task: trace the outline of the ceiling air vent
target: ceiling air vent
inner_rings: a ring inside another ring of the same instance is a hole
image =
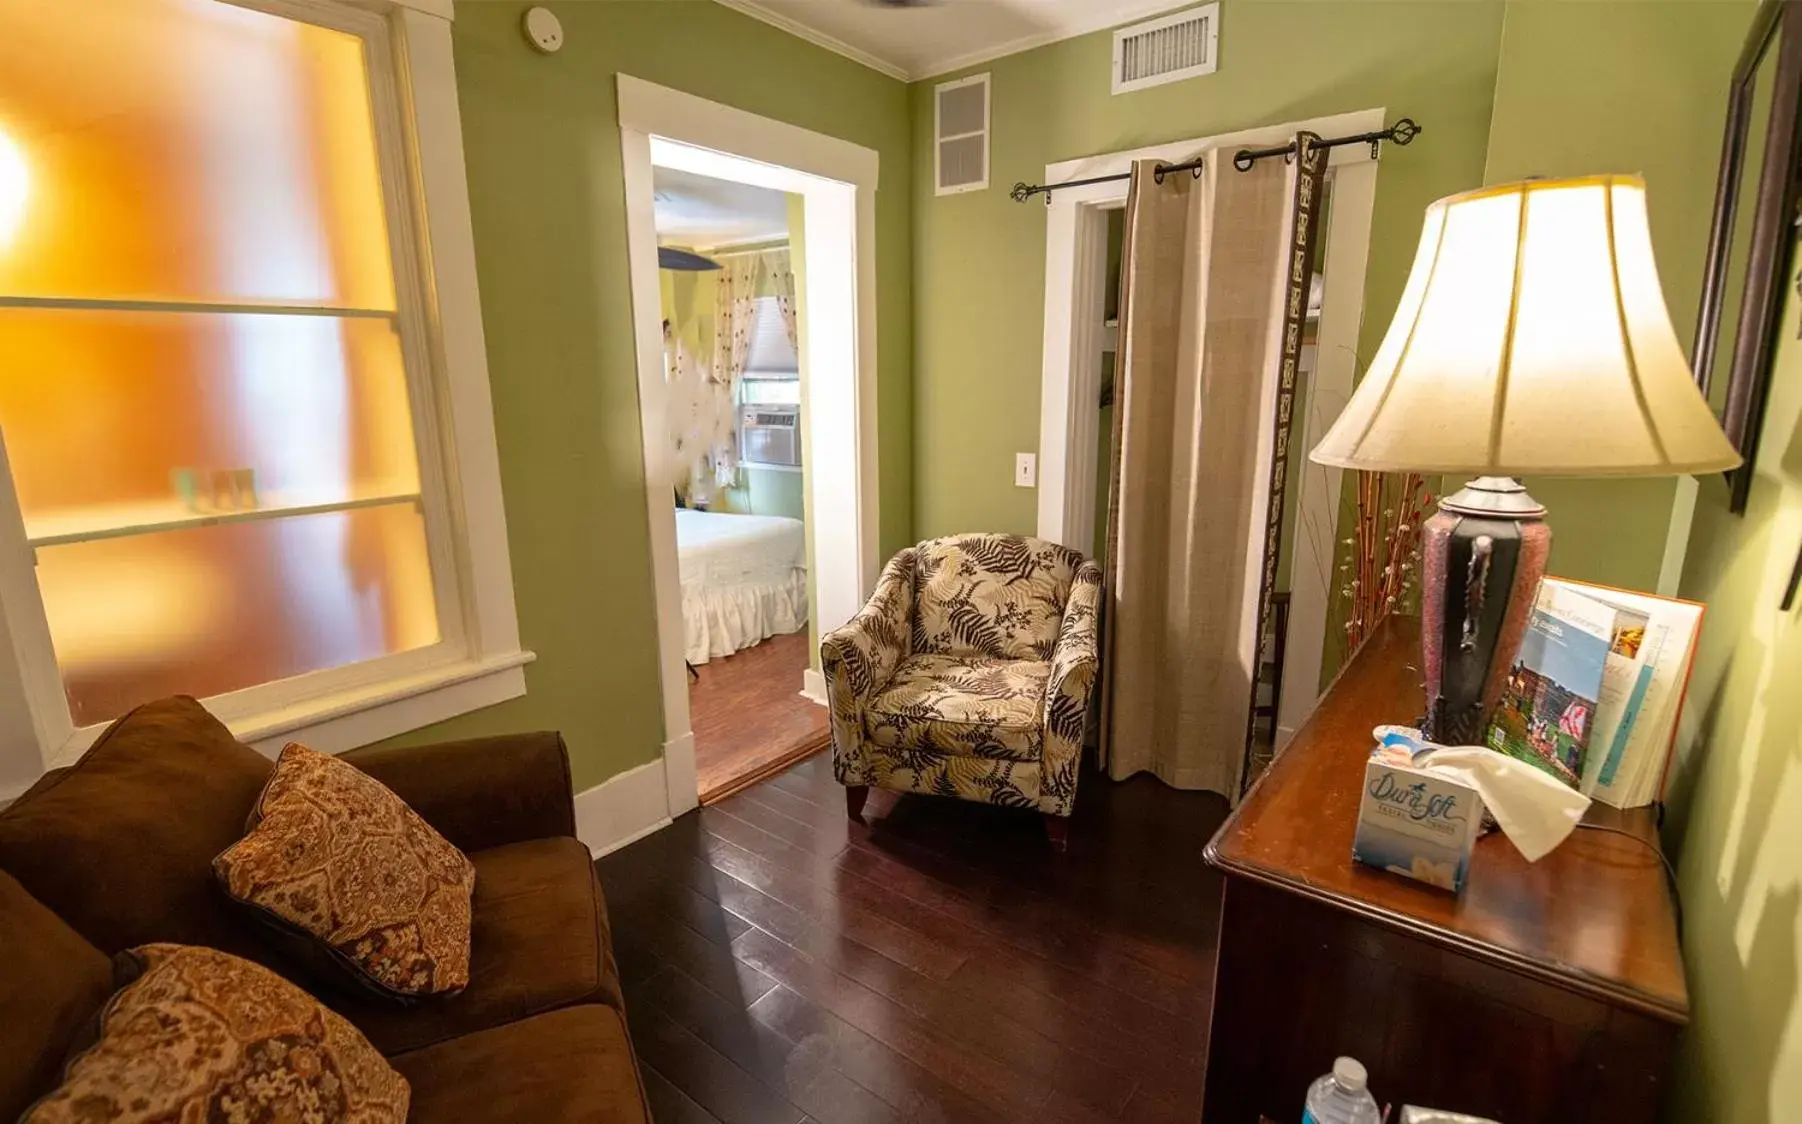
[[[1112,93],[1118,94],[1212,73],[1217,66],[1219,6],[1217,2],[1117,30],[1114,34]]]
[[[987,189],[989,177],[990,77],[986,73],[935,86],[935,160],[936,194],[942,195]]]

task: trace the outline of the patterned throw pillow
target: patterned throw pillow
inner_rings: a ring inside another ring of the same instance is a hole
[[[329,974],[334,964],[356,981],[385,996],[401,1000],[460,991],[468,984],[474,866],[383,784],[334,757],[292,742],[285,748],[250,817],[247,834],[213,860],[215,876],[230,897],[251,908],[280,935],[289,949]]]
[[[137,977],[115,994],[100,1012],[98,1040],[69,1063],[61,1086],[29,1109],[19,1124],[145,1124],[168,1121],[291,1121],[315,1124],[402,1124],[410,1107],[410,1086],[350,1023],[271,971],[215,949],[152,943],[121,953],[118,962]]]

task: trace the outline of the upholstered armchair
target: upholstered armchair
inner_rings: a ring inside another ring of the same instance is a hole
[[[851,621],[821,639],[822,667],[828,686],[835,777],[847,788],[847,811],[858,820],[870,785],[1041,811],[1054,847],[1063,850],[1074,799],[1088,707],[1097,669],[1097,619],[1102,577],[1096,564],[1057,544],[1019,535],[973,534],[927,541],[901,551],[886,566],[868,603]]]

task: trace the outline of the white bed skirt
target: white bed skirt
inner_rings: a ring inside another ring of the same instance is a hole
[[[708,588],[684,588],[682,602],[686,657],[689,664],[704,664],[714,657],[726,656],[776,635],[792,633],[807,625],[807,600],[805,571],[796,570],[788,580],[774,583],[747,583]]]

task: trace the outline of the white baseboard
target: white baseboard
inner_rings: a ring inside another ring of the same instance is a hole
[[[626,845],[670,823],[665,787],[664,760],[652,761],[617,775],[576,795],[574,800],[577,835],[596,858]]]
[[[664,743],[663,754],[666,812],[672,819],[698,806],[698,782],[694,736],[692,729]]]
[[[829,705],[826,682],[821,672],[810,667],[804,670],[800,694],[804,697],[817,704],[823,706]]]

